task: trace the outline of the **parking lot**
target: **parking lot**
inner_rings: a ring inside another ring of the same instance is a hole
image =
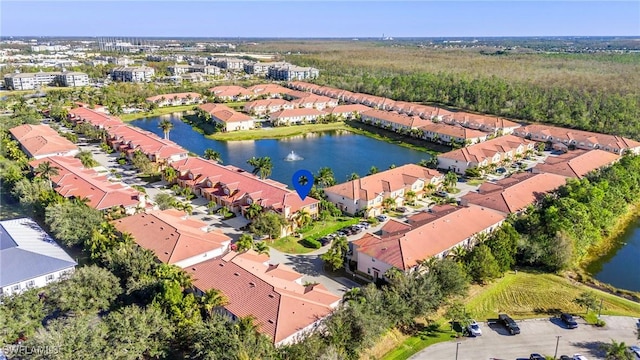
[[[607,325],[601,329],[587,324],[580,318],[575,318],[580,326],[576,329],[567,329],[558,318],[551,318],[517,321],[522,333],[512,336],[508,334],[503,326],[497,324],[488,326],[486,322],[481,324],[482,336],[471,338],[463,338],[433,345],[414,355],[411,359],[427,359],[431,360],[450,359],[456,359],[456,347],[458,351],[457,359],[462,360],[495,359],[529,359],[530,353],[538,353],[549,356],[554,356],[557,342],[558,348],[557,357],[564,355],[572,356],[577,353],[584,355],[587,359],[604,359],[604,354],[600,348],[602,344],[610,343],[612,339],[623,341],[629,346],[638,344],[635,332],[637,319],[629,317],[607,316],[601,316]]]

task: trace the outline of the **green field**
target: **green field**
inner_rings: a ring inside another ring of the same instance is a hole
[[[455,332],[452,331],[449,325],[443,319],[429,326],[426,326],[415,335],[408,338],[403,342],[392,350],[384,355],[381,359],[384,360],[402,360],[407,359],[424,348],[437,343],[451,340],[455,338]]]
[[[292,236],[288,236],[278,239],[269,245],[280,251],[292,254],[301,254],[308,253],[317,249],[315,249],[304,246],[302,240],[307,238],[316,240],[324,236],[334,232],[346,226],[349,226],[357,223],[360,220],[356,218],[341,218],[340,220],[328,221],[318,221],[301,231],[303,238],[297,238]]]

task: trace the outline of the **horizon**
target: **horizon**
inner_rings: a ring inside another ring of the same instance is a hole
[[[10,1],[1,2],[0,31],[3,37],[86,37],[193,38],[318,39],[376,39],[384,36],[396,39],[417,38],[477,38],[632,37],[640,36],[640,1],[454,1],[347,1],[242,1],[236,2],[214,1],[110,1]],[[604,19],[616,19],[607,23]]]

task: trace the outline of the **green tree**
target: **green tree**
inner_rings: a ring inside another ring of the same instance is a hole
[[[45,221],[57,239],[58,239],[68,246],[78,245],[83,244],[92,237],[92,230],[99,227],[103,220],[103,216],[100,212],[85,205],[72,202],[67,201],[54,204],[47,207],[45,213]]]
[[[273,164],[270,157],[253,157],[247,160],[247,164],[251,165],[253,168],[252,173],[260,176],[260,178],[264,179],[270,176],[273,168]]]
[[[445,318],[450,320],[451,328],[453,331],[455,323],[464,329],[468,324],[468,318],[466,310],[464,304],[458,301],[456,301],[449,305],[445,313]]]
[[[605,353],[605,360],[635,360],[636,358],[634,354],[628,350],[628,345],[623,342],[618,342],[612,339],[610,344],[603,344],[602,349]]]
[[[379,172],[379,170],[376,166],[372,166],[369,171],[367,175],[371,175],[375,174]]]
[[[219,163],[223,163],[222,158],[220,153],[210,148],[206,149],[205,149],[203,158],[204,157],[206,159],[215,161]]]
[[[444,178],[444,183],[445,187],[451,189],[451,188],[455,188],[458,181],[458,177],[456,173],[454,172],[448,171]]]
[[[504,222],[500,228],[494,231],[484,243],[486,245],[490,248],[491,252],[498,263],[501,272],[503,273],[511,269],[515,263],[517,251],[517,245],[520,240],[520,235],[509,222]]]
[[[71,275],[69,279],[52,284],[50,290],[52,294],[48,297],[59,310],[64,313],[72,312],[78,314],[87,314],[108,309],[116,298],[122,292],[118,278],[106,269],[93,265],[79,268]]]
[[[329,187],[335,185],[336,183],[333,171],[330,167],[323,167],[319,169],[319,170],[314,179],[315,184],[320,187],[323,188]]]
[[[596,308],[597,304],[597,299],[594,293],[590,291],[585,291],[587,292],[582,292],[578,297],[573,300],[576,304],[586,309],[586,313],[588,314],[590,310],[594,310]]]
[[[75,157],[79,159],[84,167],[87,168],[92,168],[98,166],[99,164],[93,157],[92,153],[89,151],[80,151]]]
[[[255,251],[259,254],[264,254],[269,255],[270,251],[270,249],[268,245],[263,241],[258,241],[253,243],[253,250]]]
[[[168,183],[173,183],[178,177],[178,173],[173,167],[169,166],[166,166],[163,171],[163,175],[165,179]]]
[[[214,314],[213,309],[224,306],[228,304],[228,299],[220,290],[214,289],[206,290],[200,300],[208,318],[213,318]]]
[[[253,244],[254,242],[252,236],[248,234],[242,234],[236,243],[237,251],[240,252],[245,252],[253,248]]]
[[[171,130],[174,126],[172,122],[170,120],[164,119],[160,121],[159,126],[163,131],[165,140],[166,139],[169,139],[169,134]]]
[[[355,172],[351,173],[347,178],[347,181],[352,181],[360,178],[360,176],[356,173]]]
[[[348,242],[346,236],[338,236],[333,242],[329,250],[325,253],[320,256],[320,257],[324,262],[332,271],[336,271],[342,268],[344,265],[345,258],[348,251]]]
[[[254,219],[260,214],[264,211],[263,210],[262,206],[255,202],[252,202],[247,208],[245,211],[246,218],[250,220]]]
[[[160,210],[165,210],[171,208],[176,208],[178,203],[174,196],[169,195],[171,194],[163,193],[159,193],[155,196],[154,200],[156,204]]]
[[[389,197],[384,199],[382,204],[385,209],[389,210],[395,208],[396,202],[394,198],[391,198]]]
[[[500,276],[500,269],[488,246],[481,244],[474,248],[469,255],[469,260],[467,268],[469,273],[473,280],[480,283],[484,283]]]
[[[303,209],[296,211],[292,217],[292,219],[300,229],[307,225],[311,223],[313,219],[312,218],[308,211],[307,211]]]
[[[32,336],[41,325],[45,318],[46,314],[45,304],[41,299],[39,294],[43,289],[30,289],[18,294],[8,295],[4,295],[0,307],[0,318],[3,319],[3,330],[0,334],[0,342],[4,344],[13,344],[22,336],[28,338]]]
[[[35,173],[39,175],[43,179],[46,181],[50,188],[52,188],[51,177],[59,175],[59,168],[52,165],[50,161],[46,161],[39,164],[35,169]]]
[[[270,239],[281,237],[282,227],[286,225],[286,220],[281,216],[273,212],[263,212],[254,219],[250,226],[250,230],[255,234],[261,236],[268,235]]]
[[[144,174],[149,174],[153,172],[154,168],[153,164],[149,158],[143,153],[139,150],[135,150],[133,154],[131,162],[137,168]]]
[[[465,171],[465,176],[471,178],[478,178],[482,176],[482,173],[478,167],[474,166],[474,167],[467,168]]]

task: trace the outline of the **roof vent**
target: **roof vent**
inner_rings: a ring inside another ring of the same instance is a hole
[[[194,267],[193,266],[191,270],[195,271],[197,269]]]
[[[267,321],[271,324],[274,324],[274,320],[270,319]]]
[[[236,276],[240,276],[240,274],[236,272],[236,273],[233,274]]]
[[[219,264],[220,267],[224,267],[224,264],[222,263]]]
[[[257,285],[253,282],[250,282],[249,284],[251,288],[252,286],[252,288],[256,286]]]
[[[164,227],[162,226],[161,225],[160,230],[164,230]]]
[[[271,298],[275,298],[276,297],[272,294],[267,295]]]

